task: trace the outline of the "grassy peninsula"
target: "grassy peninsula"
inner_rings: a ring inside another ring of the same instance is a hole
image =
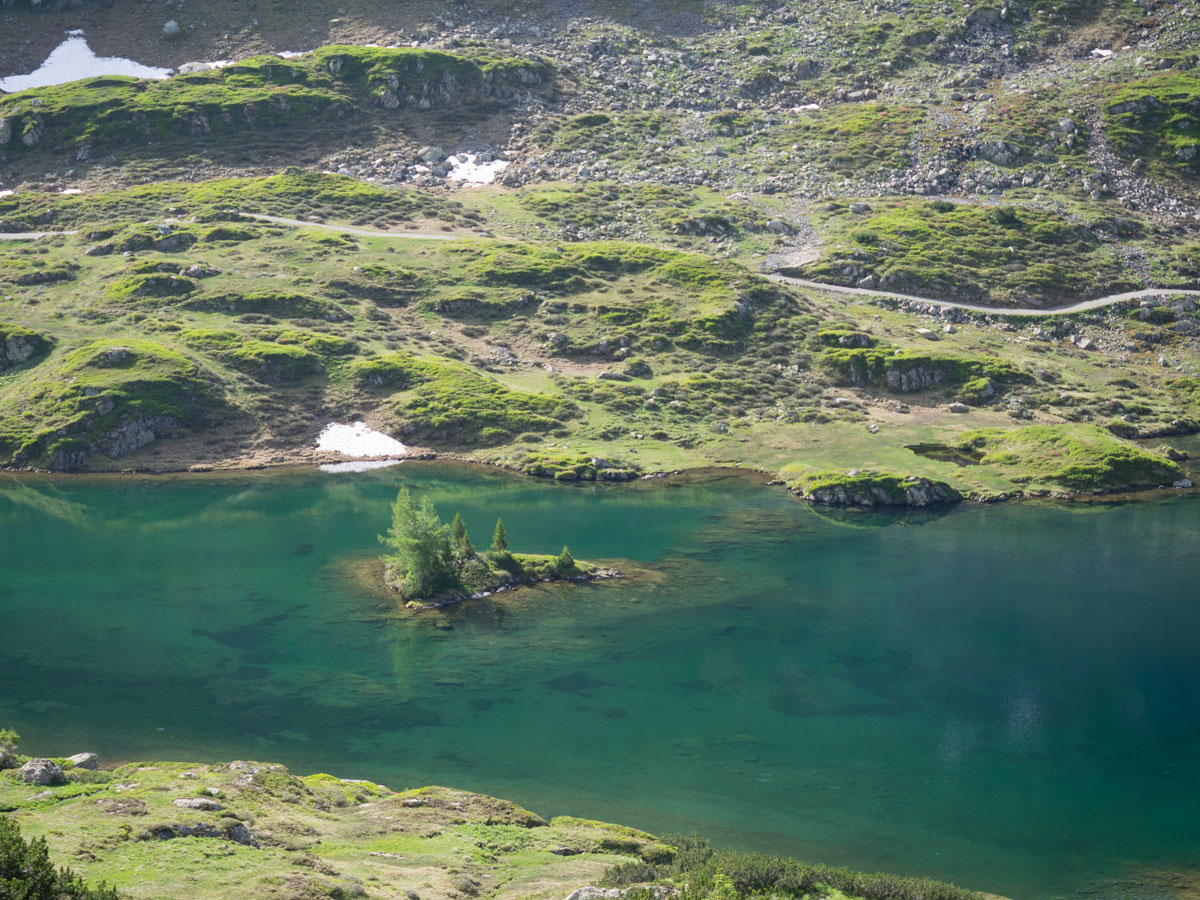
[[[230,763],[134,762],[101,769],[94,753],[56,759],[21,755],[12,732],[0,732],[0,879],[13,879],[14,896],[30,900],[107,900],[185,896],[198,900],[273,897],[282,900],[343,900],[347,898],[557,900],[567,896],[647,898],[666,892],[685,900],[850,897],[866,900],[980,900],[984,895],[927,879],[862,873],[773,856],[718,850],[694,835],[655,836],[638,829],[563,815],[547,820],[512,803],[479,794],[434,786],[396,791],[377,783],[322,774],[295,776],[282,765],[239,760]],[[589,885],[617,891],[607,896]]]

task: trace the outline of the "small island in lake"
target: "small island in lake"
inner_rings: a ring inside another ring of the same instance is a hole
[[[392,522],[386,534],[378,536],[388,551],[382,558],[386,586],[399,594],[409,608],[437,607],[467,599],[473,599],[522,585],[565,580],[579,582],[621,576],[619,572],[574,559],[566,545],[558,555],[511,553],[502,519],[498,518],[491,545],[485,553],[477,552],[470,540],[464,520],[458,512],[448,526],[442,522],[431,500],[426,497],[418,505],[407,489],[401,488],[392,507]]]

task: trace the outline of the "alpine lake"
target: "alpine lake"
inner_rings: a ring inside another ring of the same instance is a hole
[[[442,783],[514,800],[542,815],[573,814],[666,833],[697,831],[719,844],[863,869],[923,874],[1014,898],[1171,896],[1200,884],[1200,502],[1183,496],[1150,502],[965,504],[936,514],[815,511],[755,474],[712,473],[609,486],[551,484],[468,466],[408,462],[363,474],[298,471],[171,477],[0,477],[0,723],[18,730],[29,753],[99,752],[107,763],[137,759],[262,760],[400,787]],[[406,611],[371,583],[390,503],[400,485],[433,498],[444,520],[461,510],[479,547],[502,514],[514,550],[551,553],[567,542],[576,558],[615,564],[627,577],[593,584],[544,584],[432,611]]]

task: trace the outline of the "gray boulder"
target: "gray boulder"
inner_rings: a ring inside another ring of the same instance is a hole
[[[19,774],[22,780],[27,783],[42,786],[52,786],[64,784],[67,778],[61,766],[48,759],[42,758],[37,758],[30,760],[21,767]]]
[[[593,886],[585,886],[571,893],[565,900],[613,900],[620,897],[621,893],[620,889],[604,889]]]
[[[445,151],[441,147],[433,146],[426,146],[418,151],[418,156],[421,160],[430,165],[443,161],[446,157]]]
[[[83,752],[69,757],[70,762],[78,769],[94,770],[98,768],[99,757],[96,753],[88,752]]]
[[[18,334],[11,336],[0,345],[0,370],[23,363],[36,354],[38,348],[29,340]]]
[[[1021,157],[1022,151],[1020,146],[999,139],[983,141],[978,148],[978,155],[982,158],[997,165],[1005,166],[1014,164]]]
[[[164,38],[172,39],[178,37],[181,33],[181,27],[176,20],[170,20],[164,24],[162,32]]]

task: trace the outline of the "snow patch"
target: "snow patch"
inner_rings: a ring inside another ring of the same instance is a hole
[[[380,432],[371,429],[362,422],[357,422],[350,425],[329,423],[318,437],[316,449],[323,451],[336,452],[346,456],[361,457],[382,457],[405,454],[408,450],[402,443]]]
[[[318,467],[320,472],[331,473],[356,473],[389,467],[403,463],[402,459],[384,459],[382,460],[359,460],[327,464],[323,464]]]
[[[449,157],[445,162],[452,167],[446,177],[450,181],[458,181],[468,185],[480,185],[494,183],[498,175],[504,171],[510,163],[506,160],[496,159],[488,161],[480,161],[480,154],[463,153]]]
[[[0,91],[15,92],[37,87],[52,86],[91,77],[110,75],[123,75],[148,79],[164,79],[172,73],[170,69],[146,66],[131,60],[117,57],[98,57],[91,49],[81,31],[75,30],[68,32],[69,37],[56,47],[37,70],[31,73],[0,78]]]

